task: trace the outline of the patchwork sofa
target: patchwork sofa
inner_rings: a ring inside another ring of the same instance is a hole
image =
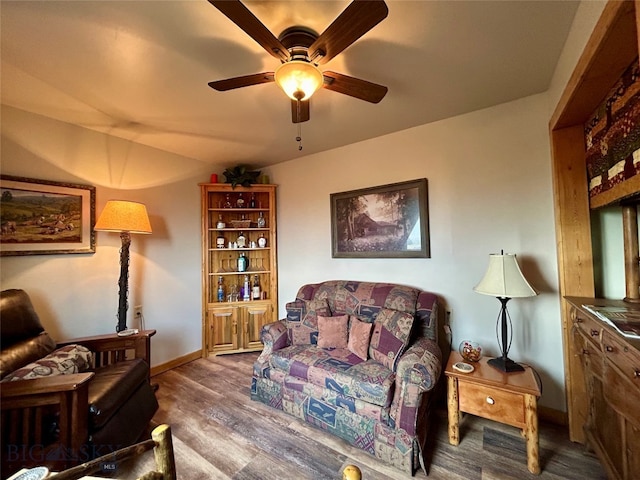
[[[439,301],[437,295],[415,288],[394,284],[335,280],[301,286],[294,302],[287,303],[287,318],[264,326],[261,333],[264,348],[254,365],[251,392],[251,398],[283,411],[331,433],[403,471],[413,475],[419,464],[426,471],[423,455],[427,438],[430,406],[448,353],[448,345],[439,314]]]

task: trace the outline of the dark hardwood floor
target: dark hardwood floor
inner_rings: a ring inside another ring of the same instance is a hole
[[[157,394],[160,406],[153,422],[171,424],[178,477],[185,480],[238,479],[340,479],[344,467],[350,463],[360,466],[365,480],[402,479],[410,477],[337,438],[267,406],[250,400],[249,393],[252,365],[257,352],[200,359],[154,377],[159,386]],[[465,416],[461,425],[461,444],[455,448],[448,443],[446,410],[442,407],[435,412],[429,449],[429,477],[420,470],[415,475],[416,479],[588,479],[605,479],[603,470],[595,457],[585,452],[583,446],[569,442],[565,428],[540,423],[540,457],[542,473],[538,476],[529,473],[526,467],[526,448],[519,430],[473,416]],[[144,466],[123,466],[118,473],[118,478],[133,478],[154,462],[150,455],[142,462]]]

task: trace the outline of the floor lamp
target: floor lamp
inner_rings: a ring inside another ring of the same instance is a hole
[[[537,294],[524,277],[518,265],[515,254],[505,254],[501,251],[501,254],[491,254],[488,268],[482,280],[474,289],[475,292],[496,297],[502,303],[496,327],[496,333],[501,351],[501,356],[488,361],[489,365],[504,372],[524,371],[522,366],[508,358],[508,353],[511,345],[512,333],[511,319],[507,309],[507,303],[511,298],[536,296]]]
[[[131,233],[142,234],[151,234],[152,230],[145,205],[137,202],[114,200],[109,200],[95,225],[94,230],[120,233],[121,243],[120,258],[119,296],[116,333],[127,331],[126,318],[128,306],[129,249],[131,242]]]

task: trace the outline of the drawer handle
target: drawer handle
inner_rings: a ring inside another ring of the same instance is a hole
[[[490,405],[494,405],[495,404],[495,400],[490,396],[487,396],[486,398],[486,402]],[[638,373],[640,376],[640,372],[635,372]]]
[[[575,320],[576,323],[582,323],[583,321],[583,319],[579,317],[576,317]]]
[[[638,369],[634,369],[634,378],[640,378],[640,370]]]
[[[599,331],[596,329],[591,329],[590,331],[590,335],[594,337],[600,336],[599,335]]]
[[[614,352],[614,348],[612,346],[608,345],[605,346],[606,351],[612,353],[610,352]]]

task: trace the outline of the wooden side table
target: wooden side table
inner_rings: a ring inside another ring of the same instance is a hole
[[[475,369],[472,373],[463,373],[453,369],[453,364],[464,361],[458,352],[451,352],[445,372],[448,385],[448,431],[450,444],[459,445],[459,422],[461,411],[516,427],[522,429],[522,434],[526,441],[528,471],[535,474],[540,474],[537,405],[537,400],[540,396],[540,390],[532,370],[529,366],[522,372],[504,373],[486,364],[489,358],[483,358],[478,362],[472,363]]]

